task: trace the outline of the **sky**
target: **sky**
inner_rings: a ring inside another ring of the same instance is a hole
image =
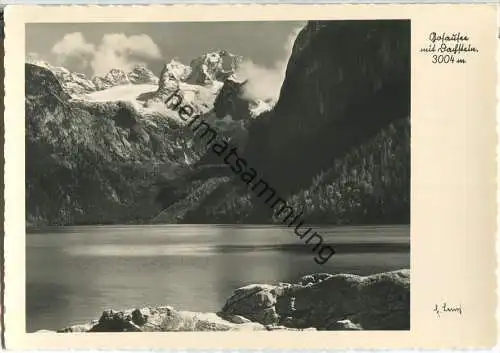
[[[186,64],[203,53],[223,49],[235,54],[241,55],[256,65],[266,68],[272,68],[289,54],[290,40],[305,23],[284,21],[285,22],[219,22],[121,23],[39,23],[26,25],[26,54],[47,61],[53,65],[64,66],[70,70],[83,73],[88,76],[101,75],[115,67],[129,68],[136,64],[145,64],[158,75],[164,64],[174,58]]]

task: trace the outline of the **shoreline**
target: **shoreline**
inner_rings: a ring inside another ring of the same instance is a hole
[[[261,284],[252,284],[236,289],[219,311],[210,313],[202,312],[180,311],[168,305],[153,307],[133,308],[122,310],[105,310],[99,318],[86,323],[73,325],[55,331],[47,330],[39,330],[34,332],[58,332],[62,333],[81,332],[160,332],[183,331],[244,331],[307,330],[410,330],[410,269],[402,269],[363,276],[348,274],[337,274],[317,273],[304,276],[295,283]]]
[[[159,224],[155,223],[133,224],[118,223],[116,224],[83,224],[42,226],[26,225],[25,230],[30,233],[56,231],[61,230],[65,230],[73,228],[90,228],[94,227],[99,228],[117,228],[140,227],[144,227],[159,228],[164,227],[181,228],[185,227],[204,228],[208,227],[219,228],[261,229],[289,229],[288,227],[274,224],[196,224]],[[338,228],[342,229],[349,228],[392,228],[397,227],[406,228],[410,228],[410,223],[395,223],[393,224],[348,224],[344,225],[328,224],[312,224],[313,229],[333,229]]]

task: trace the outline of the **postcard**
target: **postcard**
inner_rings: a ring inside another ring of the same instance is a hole
[[[496,7],[488,5],[308,5],[20,6],[8,6],[5,14],[5,340],[8,349],[289,349],[492,348],[496,343],[496,130],[497,34]]]

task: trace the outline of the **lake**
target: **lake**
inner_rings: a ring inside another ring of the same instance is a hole
[[[359,274],[363,275],[410,267],[410,226],[345,227],[319,227],[315,230],[337,251],[325,265],[314,262],[315,254],[289,229],[266,227],[255,227],[176,225],[142,226],[80,226],[30,232],[26,235],[27,309],[27,332],[43,329],[57,329],[98,318],[103,310],[158,305],[169,305],[181,310],[217,312],[235,289],[251,283],[271,283],[295,281],[304,275],[318,272]]]

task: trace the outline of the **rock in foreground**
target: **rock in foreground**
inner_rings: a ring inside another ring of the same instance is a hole
[[[237,289],[219,314],[223,317],[227,315],[241,315],[253,321],[269,325],[281,325],[297,328],[313,327],[322,330],[344,330],[348,329],[387,330],[404,330],[410,328],[410,270],[399,270],[365,277],[345,274],[332,275],[328,274],[319,274],[304,276],[298,284],[262,285],[252,285]]]
[[[108,310],[103,312],[101,318],[97,321],[82,325],[74,325],[58,331],[62,333],[79,332],[162,332],[185,331],[263,331],[286,330],[297,330],[297,329],[276,325],[264,325],[236,315],[223,319],[214,313],[205,313],[185,311],[178,311],[169,306],[162,306],[162,307],[134,309],[119,311]],[[308,330],[315,330],[311,328]]]
[[[410,326],[410,271],[406,269],[368,276],[319,274],[305,276],[296,284],[281,283],[277,285],[255,284],[236,289],[219,313],[204,313],[184,311],[178,311],[169,306],[118,311],[109,310],[104,312],[98,321],[66,328],[57,332],[147,332],[170,331],[242,331],[307,330],[408,330]]]

